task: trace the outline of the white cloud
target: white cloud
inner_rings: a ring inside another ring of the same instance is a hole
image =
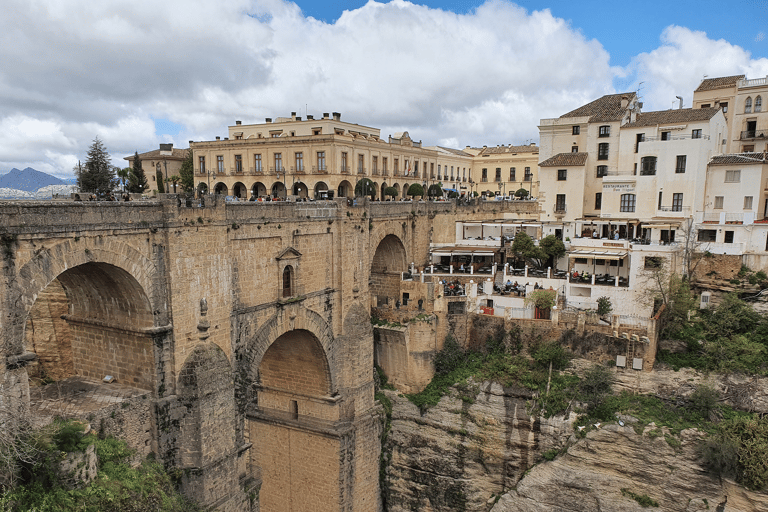
[[[209,140],[226,133],[226,126],[238,120],[248,123],[297,112],[301,115],[340,111],[344,120],[381,128],[384,135],[405,129],[428,145],[522,144],[537,137],[539,119],[557,116],[613,90],[615,79],[633,74],[646,82],[647,107],[668,108],[675,94],[690,94],[702,76],[743,72],[751,76],[766,76],[765,60],[753,60],[740,48],[679,27],[666,29],[658,50],[638,56],[629,69],[611,68],[605,48],[547,10],[529,12],[505,0],[491,0],[464,15],[395,0],[385,4],[373,1],[344,14],[332,24],[305,17],[294,3],[283,0],[233,0],[229,2],[120,0],[105,3],[94,0],[11,0],[0,20],[0,61],[16,63],[0,70],[0,133],[10,134],[0,141],[0,169],[29,165],[53,174],[69,174],[72,164],[83,158],[94,136],[101,138],[118,166],[123,156],[156,148],[159,142],[171,141],[184,148],[189,140]],[[178,136],[156,134],[153,119],[163,118],[183,126]],[[706,63],[697,64],[701,55],[710,55]]]

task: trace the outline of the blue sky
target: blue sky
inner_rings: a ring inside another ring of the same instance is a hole
[[[426,145],[456,147],[523,143],[538,140],[538,124],[542,118],[556,117],[605,94],[639,90],[646,111],[672,108],[678,94],[688,106],[701,78],[741,74],[754,78],[768,76],[768,1],[719,2],[662,1],[629,2],[494,0],[410,2],[399,0],[378,3],[346,0],[333,3],[297,0],[230,0],[221,3],[208,0],[117,0],[109,2],[98,0],[6,0],[0,23],[0,62],[15,63],[0,69],[0,172],[29,166],[65,178],[98,136],[113,156],[113,165],[126,165],[122,157],[155,149],[165,141],[185,149],[189,141],[214,140],[238,119],[247,124],[297,113],[342,112],[342,120],[380,128],[383,136],[405,130]]]

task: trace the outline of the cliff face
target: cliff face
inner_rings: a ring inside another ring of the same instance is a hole
[[[529,416],[526,412],[526,400],[530,398],[529,390],[503,389],[499,384],[483,383],[454,391],[422,416],[417,408],[404,397],[387,392],[393,402],[392,425],[384,450],[389,462],[384,483],[386,507],[389,512],[412,511],[487,511],[498,496],[515,485],[526,470],[540,458],[539,453],[564,444],[573,431],[569,421],[560,417],[545,419]]]
[[[768,512],[768,495],[749,491],[738,485],[705,472],[698,459],[695,446],[702,434],[693,429],[680,432],[680,447],[672,447],[663,436],[649,436],[655,427],[648,426],[642,434],[637,434],[632,427],[610,424],[589,433],[569,447],[566,453],[552,461],[537,465],[518,483],[517,488],[502,496],[491,512],[579,512],[606,511],[619,512],[644,510],[633,496],[646,496],[658,503],[658,507],[649,510],[691,512],[709,510],[721,512],[749,511]]]

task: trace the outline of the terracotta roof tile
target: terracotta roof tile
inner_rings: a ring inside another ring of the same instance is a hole
[[[630,128],[635,127],[650,126],[700,121],[705,121],[710,119],[721,109],[717,108],[708,108],[696,109],[689,108],[685,109],[675,109],[671,110],[642,113],[638,114],[635,122],[629,123],[623,126]]]
[[[172,148],[172,155],[162,155],[160,149],[158,149],[144,153],[140,153],[138,157],[142,160],[149,159],[157,159],[165,156],[171,159],[184,159],[187,155],[188,149],[184,149]],[[130,155],[124,158],[126,160],[133,160],[135,153],[134,155]]]
[[[763,164],[768,163],[765,153],[740,153],[738,154],[727,154],[714,156],[710,161],[710,165],[723,165],[746,164]]]
[[[631,101],[635,96],[634,92],[623,93],[604,96],[559,117],[561,118],[582,117],[589,116],[589,122],[610,121],[617,121],[622,120],[625,110],[621,105],[621,99],[626,96]]]
[[[745,75],[733,75],[733,76],[709,78],[703,80],[694,92],[700,92],[731,87],[736,85],[738,81],[745,78]]]
[[[580,152],[576,153],[561,153],[553,156],[539,163],[539,167],[569,166],[581,166],[586,164],[588,153],[584,152]]]
[[[440,146],[436,146],[441,149],[456,155],[460,156],[464,156],[471,157],[472,155],[462,150],[450,148]]]
[[[483,149],[478,155],[479,156],[483,155],[500,154],[529,153],[539,153],[539,147],[534,145],[513,146],[511,144],[510,146],[488,147]]]

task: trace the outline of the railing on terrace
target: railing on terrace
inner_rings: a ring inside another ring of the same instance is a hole
[[[256,168],[251,167],[250,169],[249,167],[249,172],[252,174],[263,174],[263,169],[262,167]]]
[[[618,318],[618,324],[620,328],[649,329],[652,322],[650,318],[632,315],[616,315]]]
[[[740,212],[726,212],[725,217],[725,222],[728,223],[743,223],[744,219],[744,214]]]
[[[312,172],[318,174],[327,174],[328,170],[327,171],[327,167],[323,166],[322,167],[314,166],[312,168]]]
[[[676,140],[701,139],[704,140],[709,140],[710,136],[706,134],[701,134],[694,137],[692,134],[685,134],[671,135],[671,134],[665,138],[659,137],[647,137],[642,141],[639,142],[639,144],[646,142],[655,142],[659,141],[662,142]]]
[[[740,79],[737,83],[738,88],[752,87],[763,86],[768,85],[768,77],[763,78],[753,79]]]
[[[690,206],[678,206],[674,205],[672,206],[662,206],[657,208],[657,211],[662,212],[690,212],[691,208]]]
[[[306,174],[305,169],[303,166],[297,167],[292,166],[291,169],[292,173],[295,174]]]
[[[350,168],[347,166],[341,166],[340,169],[340,173],[343,174],[350,174]]]
[[[745,131],[741,131],[740,140],[750,139],[757,138],[763,138],[768,137],[768,130],[749,130]]]
[[[703,214],[702,221],[705,223],[719,223],[720,219],[720,213],[716,212],[704,212]]]

